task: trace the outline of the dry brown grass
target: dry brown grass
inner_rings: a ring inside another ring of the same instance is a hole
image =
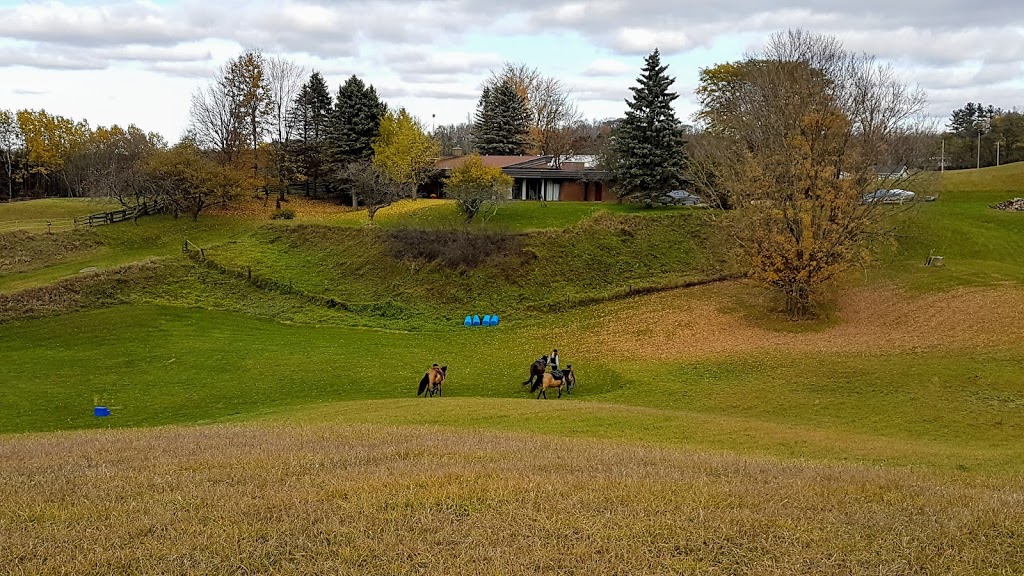
[[[835,324],[820,329],[801,331],[777,331],[766,327],[764,322],[751,320],[735,310],[735,301],[749,297],[749,289],[736,282],[681,290],[635,299],[609,307],[599,321],[589,327],[587,337],[578,339],[592,352],[619,358],[670,360],[727,355],[754,351],[819,352],[867,352],[1017,346],[1024,342],[1024,290],[1014,285],[980,288],[962,288],[947,292],[910,296],[891,288],[877,287],[846,292],[840,299]]]
[[[1024,491],[1019,481],[962,477],[944,479],[927,474],[853,466],[792,463],[584,441],[412,427],[255,425],[75,433],[0,438],[0,568],[15,573],[76,574],[142,573],[433,574],[640,573],[765,574],[1008,574],[1024,572]]]

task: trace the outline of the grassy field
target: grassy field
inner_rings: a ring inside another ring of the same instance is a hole
[[[467,432],[419,426],[259,424],[23,437],[0,442],[0,493],[6,505],[0,508],[0,560],[27,573],[87,573],[476,574],[598,573],[803,574],[1013,574],[1024,570],[1024,505],[1020,484],[1008,480],[941,476],[918,471],[744,457],[521,433]]]
[[[66,198],[62,199],[43,199],[0,204],[0,230],[14,229],[18,228],[18,223],[26,223],[26,227],[37,228],[34,224],[28,227],[28,223],[50,220],[54,221],[78,218],[92,214],[121,208],[120,204],[114,201],[104,199],[82,198]]]
[[[667,291],[674,284],[713,278],[723,272],[708,243],[709,213],[686,210],[643,212],[624,205],[518,203],[507,206],[475,230],[517,233],[516,249],[471,271],[400,258],[389,245],[391,230],[409,225],[443,231],[458,228],[453,206],[445,201],[405,202],[381,212],[378,227],[366,227],[364,212],[293,198],[297,220],[273,223],[260,202],[191,222],[162,217],[61,235],[8,234],[0,263],[0,443],[0,564],[35,572],[522,573],[1018,573],[1024,570],[1024,465],[1024,257],[1024,214],[996,212],[988,205],[1024,193],[1024,165],[944,174],[940,199],[901,213],[899,247],[845,281],[826,320],[788,325],[770,317],[758,290],[735,280]],[[555,345],[578,372],[580,386],[569,398],[537,402],[521,387],[529,362]],[[415,398],[416,382],[433,361],[450,365],[444,398]],[[503,314],[499,328],[463,329],[458,322],[466,312]],[[205,262],[180,255],[184,237],[208,249]],[[922,266],[931,250],[947,259],[943,269]],[[110,419],[90,416],[96,403],[112,407]]]

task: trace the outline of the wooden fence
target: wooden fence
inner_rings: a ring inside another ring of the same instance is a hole
[[[149,203],[144,202],[133,207],[101,213],[91,214],[85,217],[74,219],[74,226],[94,226],[110,224],[129,220],[133,220],[141,216],[153,214],[161,212],[164,208],[163,204],[159,202]]]

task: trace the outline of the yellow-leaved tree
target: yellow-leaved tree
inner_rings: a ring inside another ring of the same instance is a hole
[[[433,170],[433,162],[440,152],[438,143],[426,134],[420,122],[409,114],[405,109],[401,108],[397,112],[389,110],[381,119],[378,137],[373,140],[372,147],[374,152],[373,164],[380,174],[396,186],[401,197],[413,197],[419,186]]]
[[[501,168],[486,166],[479,155],[475,154],[470,156],[459,166],[453,169],[445,181],[445,189],[447,196],[455,200],[463,214],[468,225],[485,206],[495,206],[504,200],[510,198],[514,179],[502,172]]]

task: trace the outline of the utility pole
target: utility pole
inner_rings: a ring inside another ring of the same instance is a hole
[[[978,133],[977,142],[977,162],[976,169],[980,169],[980,144],[981,132],[979,129]]]
[[[1000,143],[997,139],[996,146],[996,150],[997,154],[996,159],[996,166],[998,167],[1000,164]]]
[[[944,173],[944,141],[944,137],[941,141],[941,147],[940,168],[940,173]]]

